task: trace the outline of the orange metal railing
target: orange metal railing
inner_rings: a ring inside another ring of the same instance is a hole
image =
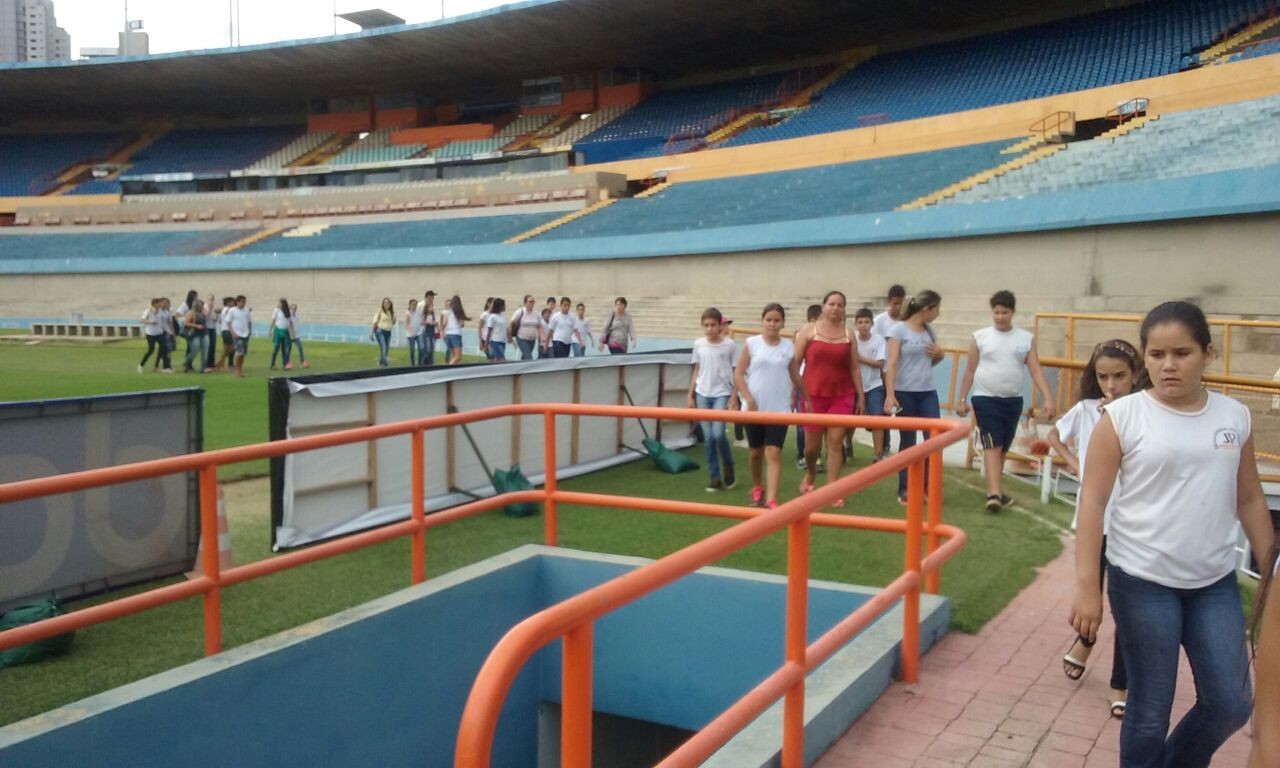
[[[561,767],[590,768],[592,630],[596,619],[782,529],[788,530],[787,586],[784,664],[658,764],[662,768],[698,765],[779,698],[784,700],[782,767],[797,768],[803,765],[804,682],[806,675],[901,598],[904,603],[901,677],[909,682],[917,680],[919,647],[919,597],[922,581],[927,591],[937,591],[938,568],[964,545],[964,532],[941,523],[942,448],[967,437],[967,424],[929,419],[874,417],[838,417],[830,421],[807,415],[711,412],[682,412],[682,418],[779,424],[814,423],[871,428],[919,429],[931,434],[925,442],[767,512],[674,501],[635,500],[640,507],[661,511],[734,516],[746,521],[549,608],[519,623],[498,643],[479,672],[460,721],[454,768],[487,768],[501,707],[517,674],[537,650],[562,637]],[[873,598],[810,645],[806,636],[810,525],[905,533],[904,572]],[[819,508],[863,489],[905,467],[909,474],[906,521],[817,513]],[[608,496],[560,493],[561,501],[589,504],[607,503]],[[926,461],[929,465],[928,522],[924,523]],[[922,558],[921,537],[925,535],[928,555]]]
[[[591,630],[593,619],[774,532],[788,527],[788,569],[785,664],[661,763],[667,767],[692,765],[710,754],[780,696],[784,698],[783,766],[797,768],[802,764],[804,676],[901,598],[905,606],[901,673],[906,681],[918,676],[920,591],[938,592],[940,566],[964,545],[964,531],[941,523],[942,448],[966,437],[968,425],[942,420],[748,412],[574,404],[516,404],[2,484],[0,504],[180,473],[198,473],[202,552],[201,576],[0,633],[0,649],[10,648],[198,595],[203,599],[204,652],[209,656],[221,650],[221,590],[229,586],[400,537],[409,537],[411,582],[425,580],[426,530],[517,502],[543,502],[545,544],[556,545],[558,502],[740,519],[741,523],[529,618],[508,632],[483,667],[468,700],[458,736],[457,766],[485,766],[502,698],[520,666],[535,649],[564,636],[562,744],[563,766],[589,766],[591,734]],[[556,480],[556,416],[718,421],[923,430],[931,436],[921,444],[772,510],[679,501],[636,498],[558,490]],[[411,514],[408,520],[223,571],[219,566],[216,538],[217,468],[222,465],[402,435],[410,436]],[[424,432],[488,419],[543,415],[545,478],[544,489],[500,494],[426,516],[424,512]],[[905,534],[904,572],[878,594],[806,648],[809,525]],[[905,467],[909,473],[907,516],[902,520],[821,513],[818,508],[863,489]],[[927,513],[924,476],[928,462]]]

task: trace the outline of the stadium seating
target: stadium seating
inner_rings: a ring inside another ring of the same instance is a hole
[[[410,158],[422,152],[426,147],[421,144],[391,144],[390,135],[398,128],[381,128],[369,133],[363,138],[350,145],[329,160],[327,164],[336,165],[394,161]]]
[[[1155,3],[1142,3],[1039,26],[883,55],[860,64],[829,86],[809,108],[778,124],[749,129],[725,142],[729,147],[856,128],[868,121],[891,122],[945,114],[1159,76],[1179,71],[1195,52],[1208,46],[1216,35],[1237,27],[1274,4],[1274,0],[1171,0]]]
[[[1280,38],[1274,38],[1256,44],[1228,57],[1226,61],[1239,61],[1280,53]]]
[[[0,236],[0,259],[53,259],[139,256],[193,255],[206,253],[220,245],[247,234],[247,230],[172,229],[162,232],[126,232],[57,234],[39,233]]]
[[[458,140],[450,142],[434,151],[433,155],[438,159],[453,159],[467,157],[472,155],[490,153],[498,151],[506,144],[510,142],[509,138],[496,138],[472,140]]]
[[[1280,163],[1280,133],[1274,129],[1280,122],[1280,96],[1218,107],[1168,114],[1116,139],[1102,138],[1068,144],[1066,150],[958,194],[951,202],[975,202],[1069,190],[1116,182],[1168,179]]]
[[[66,194],[76,195],[97,194],[119,194],[121,191],[121,184],[118,180],[98,179],[90,179],[90,180],[82,182],[70,189]]]
[[[427,247],[474,244],[500,243],[507,238],[561,216],[563,212],[552,212],[390,222],[334,225],[314,235],[303,237],[272,237],[252,244],[237,252],[278,253],[296,253],[317,251],[358,250],[385,248]]]
[[[571,145],[590,134],[614,121],[631,109],[631,105],[603,107],[592,113],[585,118],[571,124],[545,143],[550,146],[564,146]]]
[[[126,144],[130,137],[111,133],[86,133],[77,134],[0,135],[0,196],[21,196],[46,192],[56,187],[55,177],[75,164],[104,160],[114,151]]]
[[[587,162],[600,162],[661,155],[668,138],[674,135],[690,138],[704,136],[729,119],[731,110],[748,109],[777,99],[789,72],[768,75],[726,82],[694,86],[658,92],[620,116],[575,143],[574,149],[583,153]]]
[[[264,157],[257,160],[247,167],[251,169],[274,169],[284,167],[333,138],[336,134],[329,132],[308,132],[298,137],[281,148]]]
[[[650,198],[624,200],[542,234],[533,240],[619,235],[637,235],[651,232],[699,229],[890,210],[929,191],[998,164],[1003,158],[999,152],[1013,142],[1003,141],[944,150],[796,170],[712,180],[677,183]]]
[[[505,126],[493,136],[497,138],[502,138],[509,141],[518,137],[533,133],[549,123],[558,116],[554,113],[523,115]]]
[[[124,177],[176,172],[207,173],[223,173],[244,168],[255,160],[278,150],[296,138],[304,130],[299,126],[273,126],[269,127],[197,129],[170,131],[136,153],[131,159],[131,167],[125,172]]]

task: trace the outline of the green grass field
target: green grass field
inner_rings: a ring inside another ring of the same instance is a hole
[[[0,346],[0,400],[80,395],[192,384],[206,387],[206,446],[211,448],[266,440],[266,357],[253,358],[243,381],[224,375],[195,376],[139,374],[133,369],[141,352],[132,342],[108,347]],[[50,662],[0,671],[0,724],[12,722],[199,658],[202,649],[199,599],[192,599],[80,631],[70,655]],[[1071,514],[1064,504],[1038,505],[1032,488],[1012,483],[1011,492],[1027,512],[985,513],[976,473],[948,469],[944,483],[944,520],[965,529],[970,543],[942,572],[942,591],[952,599],[953,627],[975,633],[1035,576],[1035,569],[1061,552],[1058,525]],[[409,584],[408,543],[401,539],[230,588],[223,597],[224,645],[231,648],[405,587]],[[566,547],[648,557],[659,557],[731,524],[725,521],[639,511],[567,506],[560,509],[560,544]],[[814,578],[869,585],[884,585],[901,571],[904,545],[901,536],[814,528],[811,571]],[[510,519],[496,512],[446,526],[428,533],[428,573],[432,577],[522,544],[541,542],[542,518]],[[562,482],[563,488],[626,495],[746,503],[747,491],[745,452],[738,450],[740,487],[714,496],[704,491],[705,472],[662,475],[645,460]],[[265,478],[226,484],[235,562],[239,564],[269,557],[269,500]],[[315,372],[364,367],[372,360],[372,346],[316,343],[306,346]],[[773,573],[785,571],[785,535],[778,534],[728,558],[721,565]],[[901,517],[892,480],[886,480],[849,500],[846,512],[889,517]],[[794,497],[799,475],[790,461],[784,462],[783,499]],[[263,473],[264,468],[246,465],[223,479]],[[700,462],[701,450],[689,449]]]

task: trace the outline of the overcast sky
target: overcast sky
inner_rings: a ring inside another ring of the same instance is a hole
[[[412,23],[441,19],[442,0],[212,0],[128,0],[128,18],[144,21],[144,30],[149,33],[150,52],[155,53],[225,47],[229,45],[229,8],[239,4],[238,44],[246,45],[324,36],[335,33],[334,8],[340,13],[373,8],[382,8]],[[54,0],[57,21],[71,36],[73,55],[78,58],[81,47],[117,47],[117,33],[123,28],[126,3],[122,0]],[[491,0],[443,0],[444,13],[451,17],[506,4]],[[360,30],[356,25],[339,19],[335,29],[340,34]]]

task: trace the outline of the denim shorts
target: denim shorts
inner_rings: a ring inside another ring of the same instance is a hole
[[[463,345],[462,336],[458,334],[449,334],[444,337],[445,346],[446,350],[452,351],[453,349],[461,350]]]
[[[506,342],[489,341],[487,346],[488,354],[488,359],[498,361],[505,360],[506,354]]]
[[[1023,397],[1003,397],[973,396],[971,402],[984,449],[999,448],[1007,453],[1014,441],[1022,411]]]
[[[865,392],[865,402],[866,406],[865,415],[879,416],[884,415],[883,411],[886,393],[884,386],[879,386]]]

